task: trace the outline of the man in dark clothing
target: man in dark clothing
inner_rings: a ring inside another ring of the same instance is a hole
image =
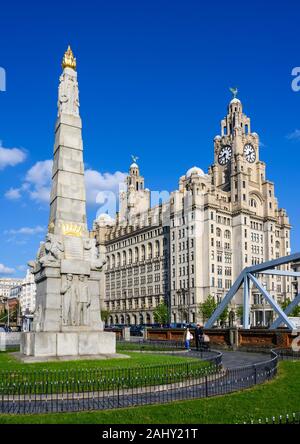
[[[195,329],[195,337],[196,347],[198,351],[201,347],[202,347],[204,339],[204,335],[203,328],[198,322]]]

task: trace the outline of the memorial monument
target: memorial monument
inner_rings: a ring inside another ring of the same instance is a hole
[[[79,113],[79,96],[75,58],[69,46],[62,60],[63,73],[60,78],[58,97],[58,112],[55,130],[54,157],[52,175],[52,187],[50,201],[50,215],[47,235],[39,250],[35,261],[30,262],[37,286],[36,307],[31,331],[22,333],[21,354],[38,357],[87,356],[115,353],[115,334],[111,332],[104,332],[100,309],[100,281],[103,277],[101,271],[104,264],[104,258],[97,250],[95,239],[91,238],[87,226],[82,134],[82,125]]]

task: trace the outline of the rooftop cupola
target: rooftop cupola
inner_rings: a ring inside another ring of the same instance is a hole
[[[243,112],[242,103],[237,97],[238,92],[237,88],[229,88],[233,95],[233,97],[230,102],[227,109],[228,110],[227,115],[221,122],[221,136],[228,136],[232,138],[242,135],[250,133],[250,120]]]

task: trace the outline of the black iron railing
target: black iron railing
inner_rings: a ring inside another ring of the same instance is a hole
[[[279,360],[296,360],[300,359],[300,351],[293,350],[292,348],[276,348],[278,349],[273,349],[273,353],[274,351],[277,355]]]
[[[300,425],[300,412],[294,412],[291,414],[279,415],[256,419],[251,419],[251,420],[247,422],[247,421],[243,422],[243,424],[296,424]]]

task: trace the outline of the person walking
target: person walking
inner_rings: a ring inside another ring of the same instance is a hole
[[[200,349],[202,345],[204,340],[204,335],[203,328],[198,322],[195,329],[195,334],[196,348],[197,350],[201,350]]]
[[[193,336],[188,327],[185,332],[184,338],[185,340],[185,348],[188,350],[186,351],[190,351],[190,342],[193,338]]]

